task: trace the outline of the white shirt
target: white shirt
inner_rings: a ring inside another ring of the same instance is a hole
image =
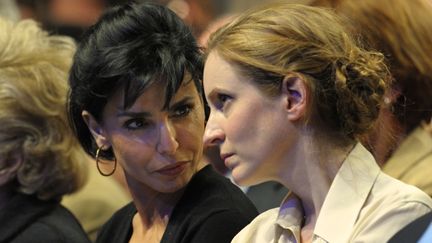
[[[381,172],[373,157],[361,144],[357,144],[345,160],[334,179],[320,211],[313,233],[313,242],[329,242],[333,243],[346,242],[365,242],[370,243],[377,242],[381,243],[387,241],[398,231],[410,222],[432,210],[432,199],[426,194],[415,187],[403,183]],[[300,242],[300,232],[303,219],[303,212],[300,200],[294,194],[289,194],[279,208],[271,209],[259,215],[234,238],[232,242],[236,243],[295,242]]]

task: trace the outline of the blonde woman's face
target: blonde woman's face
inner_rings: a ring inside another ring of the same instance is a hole
[[[102,129],[106,137],[106,140],[112,148],[117,161],[123,167],[129,186],[137,185],[139,191],[144,187],[156,192],[169,193],[177,191],[185,186],[197,170],[199,162],[201,161],[203,144],[202,137],[204,130],[204,114],[202,101],[193,81],[182,85],[171,101],[168,109],[164,110],[164,85],[156,83],[149,87],[144,92],[129,109],[123,110],[123,95],[120,91],[111,98],[104,109]]]
[[[206,62],[204,73],[204,84],[205,94],[211,109],[211,113],[207,123],[204,138],[205,145],[219,145],[222,158],[226,166],[231,169],[234,180],[241,185],[250,185],[271,179],[275,179],[284,162],[282,158],[290,141],[286,121],[287,121],[283,106],[284,102],[281,97],[270,98],[261,93],[253,83],[242,75],[231,65],[222,58],[215,52],[211,52]]]

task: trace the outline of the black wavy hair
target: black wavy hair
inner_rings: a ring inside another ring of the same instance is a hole
[[[83,110],[89,111],[98,121],[109,98],[119,89],[124,89],[124,109],[130,107],[148,86],[155,82],[163,82],[166,87],[164,108],[168,107],[170,101],[181,85],[186,73],[190,74],[191,78],[200,94],[202,94],[202,82],[203,62],[200,50],[190,30],[175,13],[163,6],[151,3],[129,3],[124,5],[115,7],[105,12],[95,25],[88,29],[80,43],[74,58],[69,79],[70,91],[68,102],[68,112],[71,125],[82,146],[90,155],[94,156],[97,146],[81,115]],[[101,152],[101,157],[113,159],[112,149]]]

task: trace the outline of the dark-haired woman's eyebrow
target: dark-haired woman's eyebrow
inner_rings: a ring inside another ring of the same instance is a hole
[[[147,112],[141,112],[125,111],[121,111],[115,116],[120,117],[140,117],[142,118],[151,117],[151,113]]]
[[[180,107],[190,103],[193,102],[194,98],[190,96],[187,96],[185,97],[179,101],[174,103],[175,104],[170,105],[169,109],[172,110],[174,110]]]

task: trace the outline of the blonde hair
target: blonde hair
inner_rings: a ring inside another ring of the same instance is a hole
[[[277,3],[269,5],[246,12],[231,23],[220,29],[211,36],[208,45],[207,53],[216,50],[223,58],[237,66],[247,75],[267,94],[274,95],[280,91],[281,82],[285,76],[291,73],[296,73],[304,78],[312,93],[311,104],[311,116],[317,116],[328,132],[340,135],[337,139],[344,139],[351,141],[369,130],[377,118],[384,93],[388,85],[389,74],[381,53],[363,50],[359,45],[344,29],[342,22],[335,14],[328,10],[302,5]]]
[[[77,190],[84,182],[86,175],[83,170],[87,159],[69,127],[66,114],[67,80],[69,70],[75,49],[75,45],[72,39],[59,36],[49,36],[46,32],[41,30],[33,20],[25,20],[15,24],[0,18],[0,92],[0,156],[6,160],[12,156],[17,155],[21,158],[22,163],[16,174],[15,180],[16,190],[26,194],[35,194],[42,199],[59,199],[63,195]],[[1,168],[9,165],[0,165]]]

